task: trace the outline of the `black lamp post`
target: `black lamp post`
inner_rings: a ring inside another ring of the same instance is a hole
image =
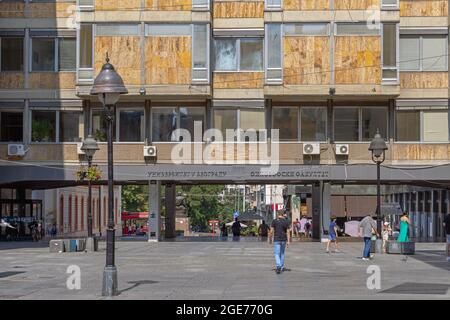
[[[385,152],[388,148],[385,141],[381,136],[377,128],[377,132],[371,142],[368,150],[372,152],[372,159],[377,165],[377,207],[376,211],[377,217],[377,231],[381,236],[381,202],[380,197],[381,199],[380,190],[380,169],[381,165],[385,160]]]
[[[119,99],[120,95],[128,93],[121,77],[115,70],[112,64],[109,63],[108,55],[106,55],[106,61],[94,82],[91,92],[92,95],[98,95],[100,101],[103,105],[108,127],[107,133],[108,167],[108,215],[107,236],[106,263],[103,274],[103,279],[102,296],[113,296],[117,295],[117,269],[115,265],[115,236],[114,213],[113,166],[113,133],[114,113],[115,105]]]
[[[85,153],[88,163],[88,168],[90,169],[92,165],[92,160],[95,153],[99,148],[96,140],[90,135],[83,141],[81,148],[81,150]],[[92,225],[93,227],[92,214],[92,192],[91,181],[92,180],[88,179],[88,238],[92,238],[93,234]]]

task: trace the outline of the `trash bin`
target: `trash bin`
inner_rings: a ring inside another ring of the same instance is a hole
[[[86,250],[86,239],[78,239],[76,240],[77,242],[77,250],[78,252],[82,252]]]
[[[60,253],[64,252],[64,241],[60,239],[52,239],[54,240],[50,240],[49,247],[50,252],[53,253],[55,252]]]
[[[90,237],[86,239],[85,248],[86,250],[91,252],[98,251],[98,244],[99,238],[95,236],[94,237]]]

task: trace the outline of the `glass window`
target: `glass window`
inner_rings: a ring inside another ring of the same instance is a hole
[[[58,43],[58,69],[61,71],[76,70],[76,38],[59,38]]]
[[[107,142],[108,123],[104,113],[102,110],[93,110],[92,113],[92,133],[91,133],[97,141],[102,142]],[[115,136],[114,124],[113,127],[113,136],[114,134],[113,140]]]
[[[122,36],[120,35],[129,36],[138,36],[139,34],[139,25],[135,24],[98,24],[96,27],[96,36]]]
[[[241,133],[246,136],[241,136],[240,141],[261,141],[264,139],[261,135],[261,130],[265,130],[265,114],[264,109],[240,109],[240,124],[239,128],[244,131]],[[256,136],[252,136],[253,133]]]
[[[383,72],[382,79],[397,79],[398,75],[397,70],[397,24],[383,24]]]
[[[284,25],[284,29],[285,35],[305,35],[318,36],[322,35],[324,36],[328,35],[328,26],[330,26],[326,23],[289,23]]]
[[[400,37],[400,70],[420,70],[420,37]]]
[[[263,41],[260,39],[240,39],[240,70],[245,71],[258,71],[263,69]]]
[[[23,139],[23,112],[0,112],[0,141],[5,142],[21,142]]]
[[[448,114],[447,110],[444,111],[423,111],[423,141],[428,142],[449,142],[448,130],[449,132],[448,121]]]
[[[6,37],[0,39],[1,43],[1,55],[0,53],[1,60],[1,64],[0,71],[23,71],[23,38],[10,38]]]
[[[194,43],[193,50],[194,52],[193,56],[194,68],[206,68],[207,64],[207,24],[202,24],[200,25],[194,25]]]
[[[32,38],[32,71],[55,71],[55,38]]]
[[[238,66],[237,60],[237,56],[236,39],[219,39],[221,40],[216,39],[214,42],[215,66],[215,70],[226,71],[230,71],[237,70]]]
[[[272,124],[272,128],[279,130],[279,141],[298,141],[298,107],[274,107],[272,110],[272,115],[273,119]]]
[[[241,39],[216,39],[214,42],[215,70],[220,71],[258,71],[263,70],[263,39],[247,38]]]
[[[32,142],[56,142],[56,112],[52,111],[40,111],[32,110]]]
[[[92,24],[81,24],[80,29],[80,60],[79,62],[80,68],[93,68],[92,58],[93,54],[93,49]]]
[[[301,110],[301,141],[306,141],[310,142],[319,141],[326,141],[326,132],[327,112],[326,108],[320,107],[302,107]]]
[[[267,79],[282,79],[282,70],[281,37],[281,24],[267,24],[267,44],[266,42],[268,58],[267,59],[267,68],[266,75]]]
[[[192,141],[203,141],[203,131],[204,125],[203,125],[205,117],[205,112],[204,108],[194,108],[196,107],[190,108],[182,107],[179,109],[180,113],[180,128],[188,130],[191,136]],[[195,122],[201,122],[201,137],[194,137]]]
[[[447,40],[446,36],[436,37],[437,36],[429,37],[424,36],[422,41],[422,51],[423,71],[447,71],[447,62],[448,58],[447,53]]]
[[[409,141],[413,142],[416,141],[420,141],[420,111],[396,111],[396,141]]]
[[[378,35],[380,32],[380,25],[378,24],[373,25],[366,23],[357,23],[354,22],[350,23],[340,23],[336,24],[336,34],[339,35]]]
[[[359,141],[359,108],[334,108],[334,141]]]
[[[214,111],[214,127],[222,132],[223,138],[225,140],[227,140],[226,131],[228,129],[237,130],[238,128],[237,124],[238,118],[238,110],[236,109],[217,109],[215,110]],[[229,139],[227,139],[233,141],[234,139],[233,140]]]
[[[158,142],[165,142],[176,141],[178,140],[175,134],[175,130],[177,129],[177,108],[152,108],[152,137],[153,141]]]
[[[119,110],[119,141],[130,142],[137,142],[144,141],[144,132],[145,134],[144,125],[144,110]]]
[[[84,134],[84,118],[82,112],[78,112],[60,111],[59,114],[59,136],[60,134],[59,142],[81,142],[83,138]]]
[[[362,108],[361,119],[362,117],[362,141],[371,141],[374,137],[378,129],[382,138],[387,139],[387,126],[388,112],[387,108],[373,107],[369,107],[365,108]]]
[[[277,9],[281,8],[282,4],[281,5],[281,0],[265,0],[265,4],[267,9]]]

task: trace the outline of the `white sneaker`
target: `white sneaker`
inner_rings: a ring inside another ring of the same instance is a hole
[[[367,258],[364,258],[363,256],[362,260],[365,261],[369,261],[371,259]]]

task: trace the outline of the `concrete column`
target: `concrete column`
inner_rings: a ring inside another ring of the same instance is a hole
[[[165,239],[176,238],[176,230],[175,226],[176,222],[175,212],[176,190],[176,186],[174,183],[170,183],[165,186]]]
[[[327,182],[321,182],[313,184],[312,189],[312,204],[313,226],[313,239],[320,240],[325,237],[324,231],[327,230],[328,232],[328,227],[330,219],[331,211],[331,184]]]
[[[148,225],[149,229],[148,240],[150,242],[157,242],[161,240],[161,224],[160,220],[161,212],[161,198],[160,191],[161,183],[158,181],[149,181],[149,212]]]
[[[272,119],[272,100],[268,99],[266,99],[265,102],[266,115],[265,116],[265,122],[267,133],[267,139],[271,139]]]

